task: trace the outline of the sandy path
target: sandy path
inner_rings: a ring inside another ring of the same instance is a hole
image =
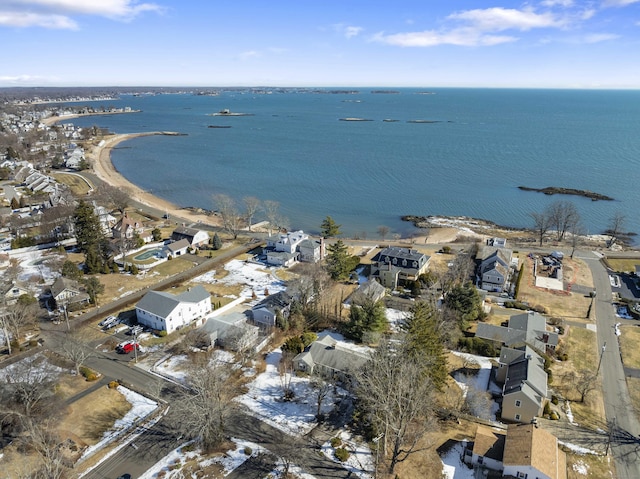
[[[102,180],[114,187],[128,191],[134,200],[167,213],[172,219],[181,218],[193,223],[201,223],[219,227],[219,221],[217,217],[198,214],[182,208],[170,202],[151,194],[129,181],[116,170],[111,160],[111,150],[124,141],[139,137],[166,134],[162,132],[150,132],[146,133],[116,134],[107,138],[102,145],[92,147],[86,154],[87,159],[93,166],[94,173]]]

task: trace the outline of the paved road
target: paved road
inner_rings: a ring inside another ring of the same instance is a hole
[[[633,410],[627,386],[617,338],[614,327],[620,320],[615,317],[612,306],[612,292],[608,272],[600,261],[594,254],[587,252],[580,252],[579,256],[590,266],[597,295],[594,303],[597,329],[597,337],[598,351],[601,352],[606,342],[606,348],[602,354],[601,374],[606,416],[613,437],[612,450],[618,479],[640,479],[640,426]],[[594,369],[598,366],[593,364]]]

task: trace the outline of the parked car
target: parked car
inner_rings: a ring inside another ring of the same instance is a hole
[[[131,479],[132,475],[127,473],[125,474],[124,474],[118,477],[117,479]]]
[[[125,333],[128,335],[137,335],[143,332],[144,328],[141,326],[139,325],[135,325],[137,326],[133,326]]]
[[[139,351],[137,352],[141,352],[141,349],[138,343],[129,342],[121,345],[116,346],[116,352],[120,354],[128,354],[134,351],[134,347]]]
[[[107,317],[99,323],[97,324],[101,327],[104,327],[108,325],[109,324],[114,323],[117,321],[117,317],[111,315]]]

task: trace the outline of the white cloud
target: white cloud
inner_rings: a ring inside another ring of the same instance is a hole
[[[116,20],[127,21],[131,20],[142,12],[153,11],[160,13],[165,8],[153,3],[140,3],[136,0],[5,0],[0,8],[0,25],[25,28],[33,26],[40,27],[62,29],[78,29],[78,24],[72,17],[78,15],[89,15],[105,17]]]
[[[543,0],[541,3],[542,6],[549,7],[554,7],[558,6],[563,7],[569,7],[573,5],[574,4],[574,0]]]
[[[25,73],[24,75],[8,76],[0,76],[0,84],[10,84],[15,85],[30,84],[34,84],[36,83],[40,84],[44,82],[52,81],[53,79],[40,76],[26,75]]]
[[[253,50],[249,50],[251,51],[246,51],[239,54],[240,59],[245,60],[252,58],[259,57],[260,55],[259,51]]]
[[[601,3],[603,7],[622,7],[636,3],[640,0],[605,0]]]
[[[597,43],[614,40],[620,38],[620,35],[616,34],[602,33],[597,34],[592,34],[584,36],[584,42],[592,44],[593,43]]]
[[[571,22],[571,16],[560,16],[550,11],[538,13],[531,8],[525,8],[521,10],[498,7],[483,9],[475,9],[456,12],[445,18],[451,24],[459,24],[460,26],[451,25],[440,30],[430,30],[392,34],[377,33],[373,38],[374,41],[400,46],[429,47],[446,44],[460,46],[489,46],[518,41],[518,36],[506,34],[496,34],[510,30],[524,32],[535,29],[554,28],[566,28]],[[572,0],[546,0],[548,4],[570,6]]]
[[[470,46],[489,46],[516,41],[516,37],[509,36],[481,34],[473,29],[466,29],[462,28],[443,33],[430,30],[419,32],[412,32],[388,35],[384,35],[384,33],[379,33],[374,36],[373,40],[392,45],[406,47],[431,47],[441,45]]]
[[[359,35],[363,31],[362,27],[350,25],[340,24],[333,25],[333,29],[337,32],[343,35],[348,39]]]
[[[472,27],[482,31],[502,31],[512,29],[523,31],[527,31],[536,28],[555,28],[564,26],[566,21],[557,17],[552,12],[536,13],[531,9],[520,10],[495,7],[494,8],[469,10],[456,13],[449,15],[448,19],[467,21]]]

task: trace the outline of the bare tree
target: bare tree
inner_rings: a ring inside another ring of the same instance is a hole
[[[532,218],[534,223],[533,230],[538,237],[539,245],[542,246],[545,237],[549,230],[551,226],[550,218],[546,211],[545,212],[539,213],[534,212],[529,214]]]
[[[626,216],[619,211],[614,214],[614,215],[609,221],[608,229],[606,231],[610,238],[607,244],[607,247],[611,248],[615,243],[619,241],[620,236],[624,234],[623,230],[625,226],[626,222]]]
[[[316,401],[317,408],[316,417],[318,419],[322,418],[322,406],[324,401],[333,388],[334,386],[329,382],[319,378],[314,378],[311,382],[311,386],[313,389]]]
[[[585,229],[582,223],[579,221],[572,225],[570,232],[570,240],[572,249],[570,257],[573,258],[576,249],[581,242],[582,238],[585,234]]]
[[[259,199],[254,197],[244,197],[243,200],[245,207],[245,216],[248,226],[248,230],[251,231],[252,221],[259,208],[261,203]]]
[[[3,315],[3,324],[14,340],[18,340],[25,329],[31,327],[35,324],[38,307],[36,302],[19,301],[12,305],[6,307],[6,311]]]
[[[383,242],[385,242],[384,241],[390,230],[389,227],[383,225],[379,225],[377,229],[377,232]]]
[[[223,229],[231,235],[235,241],[237,238],[241,228],[242,219],[236,207],[235,201],[230,196],[223,194],[217,194],[213,196],[214,204],[221,217]]]
[[[594,371],[585,369],[575,373],[576,372],[570,373],[565,377],[566,383],[573,385],[580,396],[580,402],[584,403],[587,398],[598,386],[597,376]]]
[[[51,419],[42,421],[37,425],[31,420],[24,434],[20,439],[30,450],[34,451],[38,459],[36,467],[31,476],[34,479],[61,479],[65,477],[69,470],[68,462],[64,456],[61,446],[61,439],[55,431],[55,425]]]
[[[271,235],[272,229],[277,227],[279,215],[279,209],[280,205],[277,201],[267,200],[263,202],[263,207],[265,215],[269,224],[269,235]]]
[[[188,380],[189,390],[184,392],[181,398],[174,403],[174,410],[184,433],[196,438],[200,441],[204,450],[208,453],[225,438],[225,427],[227,419],[234,409],[233,394],[233,388],[229,379],[231,374],[230,365],[219,363],[213,365],[200,365],[191,369],[188,374]]]
[[[393,344],[385,340],[372,355],[370,361],[355,375],[358,386],[358,397],[362,400],[365,411],[377,433],[384,434],[384,455],[388,453],[387,444],[391,445],[389,468],[389,473],[393,473],[397,463],[403,461],[418,450],[417,444],[432,425],[429,418],[432,417],[433,393],[434,389],[416,355],[411,355],[402,344]]]
[[[48,208],[43,211],[40,227],[40,231],[42,235],[48,235],[53,239],[68,237],[72,228],[72,221],[74,210],[74,206],[70,204],[63,204],[50,208]]]
[[[580,216],[577,209],[573,203],[569,201],[561,200],[550,204],[547,208],[547,214],[551,228],[554,228],[556,233],[556,238],[559,242],[563,240],[566,233],[571,230],[572,226],[580,221]]]
[[[87,345],[81,333],[77,330],[72,332],[67,332],[63,339],[60,352],[74,364],[76,375],[80,375],[80,369],[89,358],[95,355],[95,351]]]
[[[293,354],[288,351],[282,351],[282,357],[278,365],[278,371],[283,394],[283,398],[286,402],[291,400],[296,396],[292,386],[292,381],[294,376],[293,359]]]
[[[491,395],[486,391],[478,389],[472,384],[469,384],[465,398],[465,407],[466,411],[474,416],[487,420],[491,420],[491,408],[492,402]]]
[[[108,185],[101,186],[96,195],[97,199],[105,203],[110,207],[117,211],[123,216],[127,208],[131,203],[131,191],[125,187],[118,187],[118,188]]]

